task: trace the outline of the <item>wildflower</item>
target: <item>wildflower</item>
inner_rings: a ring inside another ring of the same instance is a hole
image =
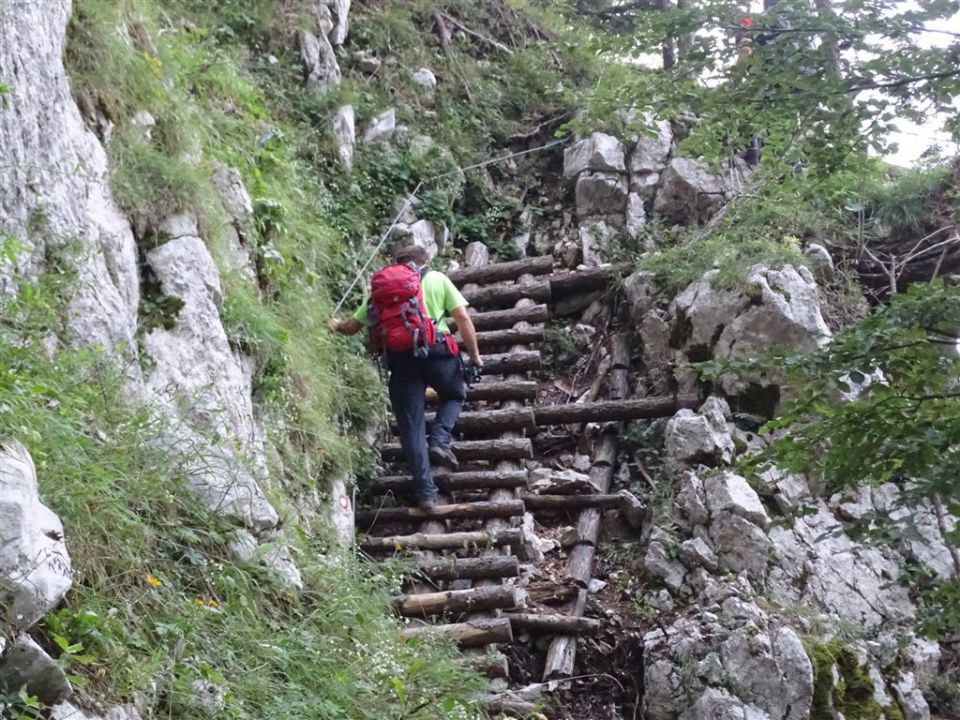
[[[742,20],[742,24],[744,27],[748,27],[752,26],[753,22],[751,18],[745,16]]]
[[[145,576],[146,582],[151,586],[155,588],[162,586],[162,581],[156,577],[149,574]]]

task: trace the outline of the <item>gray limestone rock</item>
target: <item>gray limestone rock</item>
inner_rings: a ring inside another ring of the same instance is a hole
[[[743,701],[732,695],[724,688],[707,687],[697,700],[679,716],[679,720],[773,720],[770,716],[757,707],[745,705]]]
[[[351,170],[356,142],[355,117],[353,105],[344,105],[339,108],[335,114],[332,123],[334,136],[337,147],[338,158],[342,167],[347,170]]]
[[[382,66],[382,61],[370,52],[366,50],[360,50],[351,54],[352,64],[360,71],[364,73],[375,73]]]
[[[331,483],[329,499],[329,518],[335,539],[341,547],[348,548],[353,545],[355,530],[354,524],[355,518],[353,501],[344,477],[335,477]]]
[[[630,154],[629,170],[631,174],[647,174],[659,172],[666,167],[673,139],[672,129],[670,123],[664,120],[654,121],[649,115],[644,119],[653,131],[653,135],[645,133],[638,138]]]
[[[432,104],[435,98],[437,86],[437,79],[434,73],[428,68],[422,67],[411,75],[411,79],[417,87],[421,98],[428,105]]]
[[[351,0],[324,0],[325,4],[329,6],[333,24],[328,33],[329,42],[334,46],[339,46],[344,44],[349,31],[349,12],[351,4]]]
[[[703,359],[711,357],[716,341],[729,323],[749,306],[750,299],[739,292],[714,288],[711,281],[715,276],[716,272],[709,272],[701,279],[691,284],[671,302],[670,313],[673,319],[672,331],[678,346],[694,359]]]
[[[667,423],[665,434],[666,455],[675,463],[689,463],[729,464],[733,459],[735,450],[733,440],[725,419],[722,414],[714,411],[714,405],[705,405],[699,414],[689,409],[681,409]]]
[[[671,557],[669,548],[675,544],[675,540],[658,528],[654,528],[651,534],[649,544],[644,557],[644,567],[646,572],[652,576],[660,579],[672,592],[678,592],[682,586],[685,573],[685,568],[681,563]]]
[[[802,267],[798,269],[785,264],[779,271],[760,266],[755,267],[747,279],[759,300],[741,312],[725,326],[716,344],[716,354],[720,357],[748,357],[778,347],[798,351],[811,350],[826,343],[832,335],[821,314],[817,285],[809,271]]]
[[[209,680],[197,679],[192,684],[194,704],[198,710],[208,717],[214,717],[220,713],[226,706],[226,701],[222,691],[219,687]]]
[[[442,249],[446,234],[445,226],[441,228],[439,234],[436,226],[428,220],[419,220],[413,224],[397,223],[391,232],[390,239],[390,246],[391,250],[410,244],[423,248],[431,260],[437,256]]]
[[[317,36],[307,31],[300,31],[299,36],[300,57],[306,85],[309,89],[324,92],[339,85],[341,81],[341,71],[333,48],[326,36]]]
[[[654,204],[654,213],[669,223],[678,224],[688,224],[706,221],[719,209],[730,195],[733,188],[730,178],[725,174],[711,172],[703,161],[690,158],[679,158],[675,157],[661,174],[660,185]]]
[[[490,255],[489,248],[483,243],[479,241],[475,241],[468,244],[464,250],[464,265],[468,267],[473,267],[487,264],[490,260]]]
[[[288,545],[279,541],[266,544],[262,557],[263,564],[271,570],[289,586],[298,590],[302,590],[304,586],[301,574],[292,557]]]
[[[631,319],[634,323],[639,325],[650,310],[654,308],[657,300],[658,292],[655,282],[655,273],[643,271],[636,271],[623,280],[622,288],[629,306]]]
[[[833,280],[835,276],[835,267],[831,256],[829,252],[823,245],[815,243],[811,243],[804,250],[804,255],[810,263],[814,277],[822,284],[827,283]]]
[[[0,233],[17,238],[20,246],[12,262],[0,262],[0,296],[16,290],[15,275],[33,282],[44,268],[46,257],[66,249],[75,278],[67,308],[67,340],[74,346],[100,346],[125,360],[135,359],[139,284],[137,248],[129,222],[114,202],[107,182],[107,157],[97,137],[86,128],[73,97],[63,62],[65,32],[70,13],[69,2],[31,2],[17,4],[14,11],[5,12],[0,27],[0,69],[10,91],[11,110],[0,112],[0,146],[4,158],[0,165]],[[128,378],[134,388],[140,383],[137,362],[129,363]]]
[[[691,568],[698,567],[702,567],[709,571],[714,572],[718,571],[719,565],[718,558],[710,546],[700,537],[689,539],[683,542],[680,547],[680,558]]]
[[[24,633],[16,637],[0,659],[0,687],[9,693],[15,693],[25,684],[28,693],[35,696],[46,705],[54,705],[67,699],[72,693],[72,688],[63,670],[32,638]]]
[[[4,608],[0,616],[0,631],[6,625],[16,629],[26,629],[34,625],[48,611],[57,605],[72,586],[72,569],[64,538],[64,530],[60,519],[40,500],[34,463],[25,446],[13,439],[0,445],[0,607]]]
[[[903,671],[893,685],[894,690],[905,720],[930,720],[930,710],[928,704],[916,683],[913,673]]]
[[[770,521],[757,493],[743,477],[729,471],[707,475],[703,481],[706,494],[707,507],[712,515],[727,511],[739,516],[763,528],[769,527]]]
[[[616,173],[597,171],[587,171],[580,174],[576,181],[575,192],[575,205],[578,216],[582,218],[599,215],[603,216],[612,215],[619,215],[624,216],[627,208],[628,185],[624,176]]]
[[[143,351],[153,364],[145,383],[148,394],[173,417],[184,418],[191,427],[235,441],[244,452],[257,456],[261,434],[254,417],[251,398],[251,379],[244,366],[243,360],[231,347],[220,318],[219,310],[223,299],[218,271],[206,246],[196,234],[196,226],[179,216],[169,219],[161,227],[173,239],[147,252],[147,262],[158,281],[164,297],[177,299],[179,307],[171,328],[157,327],[145,334],[142,341]]]
[[[644,201],[641,195],[635,192],[629,192],[627,199],[625,218],[625,229],[628,236],[632,239],[636,240],[642,235],[646,222],[646,214],[644,206]]]
[[[397,131],[396,114],[396,108],[388,108],[371,120],[363,134],[363,141],[369,143],[389,138]]]
[[[762,579],[767,575],[769,561],[774,546],[767,534],[756,524],[729,509],[712,514],[709,529],[709,535],[722,566],[735,573],[745,573],[752,579]]]
[[[593,171],[620,173],[626,173],[623,145],[620,140],[613,136],[602,133],[596,132],[566,148],[564,152],[564,178],[569,179],[575,178],[581,173],[588,170]]]
[[[233,532],[230,540],[227,545],[227,550],[232,559],[242,562],[249,562],[256,557],[258,547],[258,543],[255,537],[249,531],[242,529],[238,529]]]
[[[578,229],[581,254],[583,264],[590,266],[598,266],[607,262],[607,254],[613,242],[614,231],[603,219],[592,219],[581,224]]]
[[[253,203],[245,186],[239,170],[216,162],[213,168],[212,178],[224,207],[240,232],[248,230],[253,218]]]

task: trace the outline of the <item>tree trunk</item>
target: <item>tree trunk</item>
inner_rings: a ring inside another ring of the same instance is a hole
[[[521,498],[528,509],[534,510],[561,511],[581,510],[589,508],[605,509],[618,508],[622,503],[622,496],[615,494],[563,495],[549,495],[523,494]]]
[[[477,334],[478,347],[483,351],[487,351],[493,348],[506,348],[517,345],[527,345],[544,341],[545,328],[541,325],[525,329],[510,329],[481,332]]]
[[[550,312],[548,306],[544,304],[485,312],[477,312],[471,311],[470,315],[475,328],[478,332],[482,331],[511,328],[519,322],[540,323],[547,321],[550,317]],[[450,327],[455,328],[455,322]]]

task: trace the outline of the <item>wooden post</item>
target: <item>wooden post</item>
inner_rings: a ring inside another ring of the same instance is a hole
[[[477,647],[490,644],[508,643],[513,641],[512,628],[509,619],[503,618],[497,618],[489,619],[483,618],[460,623],[444,625],[430,625],[408,628],[402,632],[402,637],[406,639],[417,637],[442,637],[455,641],[462,647]]]
[[[394,607],[402,617],[423,617],[448,613],[456,614],[478,610],[516,608],[519,604],[519,590],[511,586],[492,586],[450,591],[399,596],[393,600]]]

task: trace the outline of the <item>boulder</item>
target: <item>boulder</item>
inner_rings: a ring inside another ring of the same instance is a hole
[[[57,605],[72,586],[72,569],[64,538],[64,530],[59,518],[40,501],[34,463],[27,449],[19,441],[9,440],[0,446],[0,606],[5,609],[0,619],[15,629],[25,629],[34,625],[47,612]]]
[[[631,320],[636,324],[640,324],[648,312],[654,308],[657,302],[658,292],[655,282],[655,274],[647,271],[637,271],[623,279],[622,288],[627,301]]]
[[[437,79],[434,73],[428,68],[422,67],[410,76],[417,89],[421,99],[424,103],[430,105],[434,102],[437,86]]]
[[[329,517],[335,541],[343,548],[352,548],[355,533],[354,522],[354,507],[351,495],[347,487],[344,477],[336,477],[331,484],[329,503]]]
[[[747,279],[754,299],[752,304],[740,313],[725,327],[716,344],[716,356],[721,357],[748,357],[777,348],[801,352],[811,350],[827,342],[832,335],[821,314],[817,285],[808,269],[785,265],[779,271],[757,265]]]
[[[690,158],[673,158],[661,175],[660,184],[654,204],[654,211],[657,216],[672,224],[694,224],[706,221],[719,209],[728,198],[733,188],[729,178],[725,174],[713,173],[703,161]]]
[[[646,215],[643,198],[637,192],[629,192],[627,199],[625,217],[625,229],[627,234],[631,239],[636,240],[640,238],[646,225]]]
[[[332,122],[332,127],[337,149],[338,158],[342,167],[349,171],[352,167],[354,153],[356,142],[355,117],[353,105],[344,105],[337,109]]]
[[[696,700],[693,704],[680,715],[679,720],[772,720],[770,716],[757,707],[745,705],[738,697],[731,696],[727,689],[708,687]]]
[[[490,255],[489,248],[483,243],[479,241],[475,241],[468,244],[464,250],[464,265],[467,267],[473,267],[488,264],[490,260]]]
[[[804,250],[804,255],[810,263],[814,277],[822,284],[828,283],[834,279],[835,275],[835,267],[831,256],[829,252],[823,245],[815,243],[811,243]]]
[[[670,306],[672,341],[673,346],[683,350],[694,362],[712,358],[717,339],[729,323],[750,304],[750,299],[740,292],[713,287],[716,271],[710,271],[700,280],[694,282],[675,298]]]
[[[681,589],[686,571],[683,565],[671,557],[670,548],[676,544],[675,539],[658,528],[654,528],[651,533],[648,547],[643,560],[645,572],[651,576],[659,579],[672,591],[676,593]]]
[[[396,108],[389,108],[378,115],[371,120],[363,134],[363,140],[368,143],[373,142],[391,137],[397,131],[396,116]]]
[[[660,173],[655,172],[651,173],[635,173],[630,176],[629,181],[629,188],[631,192],[639,195],[643,201],[646,209],[652,210],[660,180]]]
[[[436,226],[428,220],[420,220],[412,224],[397,223],[391,232],[390,239],[391,250],[410,244],[423,248],[427,253],[430,260],[436,257],[442,249],[447,234],[445,226],[441,228],[439,234]]]
[[[626,169],[624,157],[624,149],[620,140],[615,137],[600,132],[596,132],[566,148],[564,152],[564,167],[563,172],[564,178],[569,180],[577,177],[580,173],[588,170],[612,173],[625,173]]]
[[[235,560],[241,562],[250,562],[256,557],[258,548],[258,543],[256,538],[249,532],[243,529],[237,529],[232,534],[227,546],[227,550],[230,557]]]
[[[704,478],[703,482],[708,510],[712,515],[727,512],[737,515],[762,528],[767,528],[770,524],[770,519],[757,493],[748,483],[745,478],[730,471],[726,471],[709,475]]]
[[[271,542],[265,546],[262,558],[265,566],[272,571],[288,586],[297,590],[303,590],[304,586],[301,574],[291,555],[289,546],[282,542]]]
[[[324,92],[339,85],[341,81],[341,73],[334,50],[326,36],[318,36],[306,31],[300,31],[299,36],[300,59],[303,69],[306,87],[315,91]]]
[[[706,405],[697,413],[688,409],[681,409],[667,423],[665,434],[665,443],[667,456],[676,463],[698,464],[729,464],[733,459],[735,450],[732,437],[723,414],[715,409],[719,406]]]
[[[351,58],[353,66],[361,72],[370,74],[376,72],[381,67],[382,61],[370,52],[366,50],[362,50],[352,53]]]
[[[136,360],[139,281],[137,246],[128,218],[115,204],[109,187],[107,156],[96,135],[87,128],[75,101],[63,62],[66,27],[72,11],[68,2],[19,2],[0,22],[0,63],[4,82],[9,86],[11,109],[0,112],[0,234],[15,237],[19,243],[10,262],[0,262],[0,296],[17,291],[19,278],[33,283],[45,268],[47,258],[69,249],[70,266],[75,278],[66,297],[65,338],[71,346],[100,347],[123,363],[133,390],[140,384],[139,365]]]
[[[689,539],[683,542],[680,547],[680,557],[689,568],[702,567],[711,572],[716,572],[719,567],[718,559],[712,548],[702,538],[698,537]]]
[[[654,121],[648,114],[646,121],[652,130],[651,134],[645,133],[637,139],[630,156],[629,170],[631,174],[645,175],[659,172],[666,167],[673,139],[672,129],[670,123],[664,120]]]
[[[928,704],[916,683],[913,673],[903,671],[893,685],[897,698],[905,720],[930,720],[930,710]]]
[[[209,680],[201,679],[193,680],[192,686],[193,692],[193,701],[196,709],[208,717],[214,717],[224,710],[226,706],[226,701],[222,690],[215,684]]]
[[[605,216],[612,215],[624,215],[626,211],[628,190],[627,182],[624,176],[615,173],[595,171],[588,171],[580,174],[576,182],[575,191],[575,203],[578,216],[582,218],[599,215]]]
[[[16,637],[0,659],[0,688],[7,693],[16,693],[25,684],[28,694],[35,696],[45,705],[54,705],[67,699],[72,693],[72,689],[63,669],[28,635],[22,634]]]
[[[238,169],[216,162],[213,166],[212,179],[222,203],[238,230],[242,232],[249,230],[253,217],[254,210],[252,201]]]
[[[615,233],[613,229],[604,219],[592,219],[581,224],[578,229],[580,252],[583,264],[589,266],[598,266],[608,262],[609,254],[613,244]]]

